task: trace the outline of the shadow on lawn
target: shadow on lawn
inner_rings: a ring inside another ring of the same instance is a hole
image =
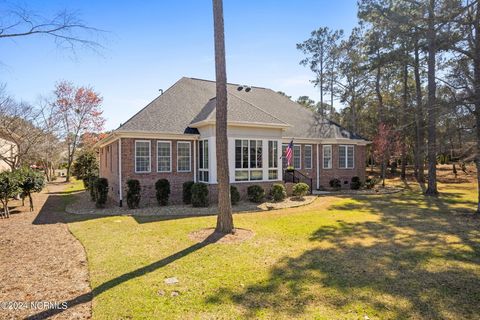
[[[471,208],[476,205],[462,199],[460,194],[443,194],[438,198],[426,198],[419,193],[408,192],[400,195],[354,197],[357,201],[330,207],[329,210],[341,211],[368,211],[378,214],[379,220],[364,222],[347,222],[340,220],[333,226],[323,226],[310,235],[310,241],[315,242],[316,246],[297,257],[283,257],[270,271],[270,276],[264,281],[239,290],[220,288],[217,293],[207,298],[207,302],[215,304],[234,303],[244,308],[247,318],[269,312],[281,317],[303,316],[309,307],[327,307],[338,315],[360,317],[366,314],[383,318],[418,318],[431,319],[454,318],[474,319],[480,314],[480,221],[451,213],[453,203]]]
[[[216,233],[213,233],[203,241],[186,248],[180,251],[153,263],[112,279],[96,287],[90,292],[79,296],[73,299],[66,301],[68,308],[91,301],[96,296],[125,282],[152,272],[161,268],[192,253],[220,240],[225,235]],[[50,309],[27,317],[26,319],[46,319],[62,313],[65,310],[59,309]]]

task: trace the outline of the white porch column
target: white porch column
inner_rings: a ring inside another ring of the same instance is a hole
[[[208,140],[208,157],[209,163],[209,182],[213,184],[217,184],[217,174],[216,153],[216,138],[214,137],[209,137]]]

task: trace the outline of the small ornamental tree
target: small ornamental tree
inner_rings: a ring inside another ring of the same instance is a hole
[[[0,201],[3,207],[3,217],[9,218],[9,212],[8,205],[9,199],[17,195],[21,192],[20,183],[18,177],[18,175],[14,172],[5,171],[0,173]]]
[[[91,149],[80,154],[73,165],[73,175],[79,180],[83,180],[85,189],[89,188],[88,184],[89,180],[88,179],[93,176],[98,176],[99,171],[98,167],[98,163],[95,152]]]
[[[19,182],[19,186],[22,192],[22,199],[28,197],[29,199],[30,211],[33,211],[34,209],[32,193],[36,193],[41,192],[45,185],[45,176],[41,173],[33,170],[29,168],[24,168],[17,171],[17,175]]]
[[[376,162],[381,164],[381,172],[382,186],[385,186],[386,165],[390,157],[395,156],[399,151],[399,143],[398,134],[394,131],[387,125],[383,123],[381,123],[378,128],[378,132],[373,141],[373,155]]]
[[[159,179],[155,184],[156,194],[156,198],[160,206],[166,206],[168,203],[170,192],[170,184],[168,180],[166,179]]]
[[[131,179],[127,181],[127,204],[128,208],[133,209],[138,208],[140,202],[141,196],[140,191],[141,193],[141,189],[140,182],[135,179]]]

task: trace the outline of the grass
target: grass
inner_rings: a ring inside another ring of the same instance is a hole
[[[440,184],[441,195],[434,199],[425,199],[414,185],[405,193],[383,196],[321,197],[309,206],[268,212],[238,214],[234,216],[235,226],[254,230],[256,236],[240,244],[197,244],[188,238],[188,232],[215,225],[215,217],[200,217],[168,220],[151,217],[118,216],[71,220],[68,227],[86,248],[93,291],[93,314],[95,319],[176,319],[225,319],[248,318],[283,319],[301,318],[316,319],[364,319],[365,314],[371,319],[475,319],[480,313],[480,222],[462,213],[474,211],[476,195],[474,183]],[[166,285],[164,279],[173,276],[178,278],[179,284]],[[179,292],[179,296],[172,296],[173,291]]]

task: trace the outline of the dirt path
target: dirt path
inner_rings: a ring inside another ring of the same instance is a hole
[[[49,184],[45,191],[34,196],[35,212],[24,212],[29,208],[19,206],[14,209],[10,219],[0,219],[0,319],[18,319],[38,314],[42,314],[31,319],[46,318],[49,314],[45,311],[49,308],[43,303],[57,303],[57,308],[65,308],[61,303],[90,292],[87,261],[84,249],[69,231],[67,226],[63,221],[66,196],[63,192],[68,184],[63,183]],[[67,319],[87,319],[91,317],[91,303],[87,301],[73,306],[68,306],[66,310],[50,318]],[[19,310],[8,310],[9,307],[15,307]]]

